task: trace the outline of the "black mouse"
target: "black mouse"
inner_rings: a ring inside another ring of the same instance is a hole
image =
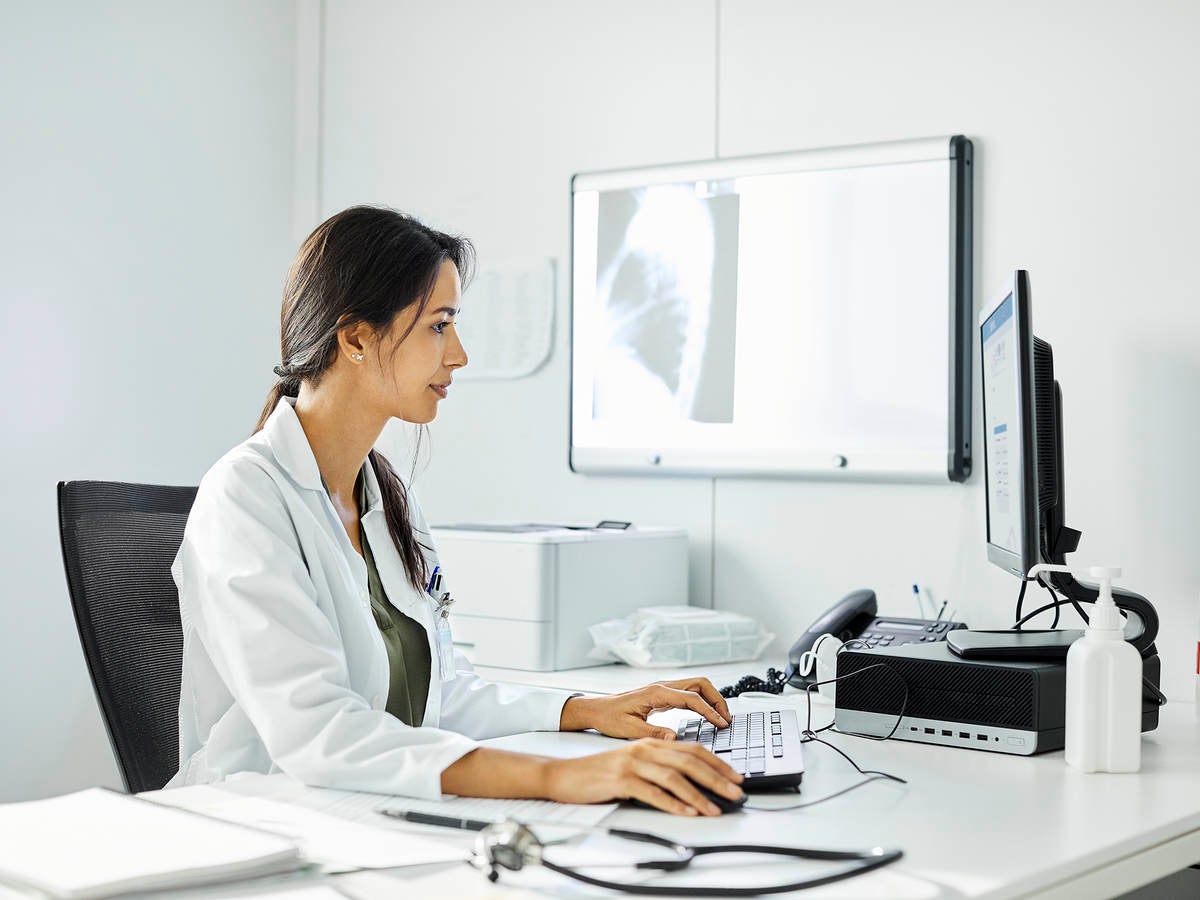
[[[744,791],[738,799],[730,799],[714,792],[710,789],[692,782],[701,795],[716,805],[722,814],[734,812],[740,809],[747,802],[747,796]],[[660,811],[662,811],[639,799],[631,798],[629,802],[633,805],[638,807]]]

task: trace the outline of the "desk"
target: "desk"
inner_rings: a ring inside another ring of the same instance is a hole
[[[1084,775],[1065,766],[1061,752],[1025,757],[893,741],[882,743],[831,733],[823,734],[865,768],[879,768],[908,779],[908,786],[878,781],[824,804],[792,812],[745,812],[713,819],[682,819],[644,810],[620,809],[605,824],[647,830],[696,843],[783,843],[857,849],[878,845],[901,847],[907,855],[897,864],[853,880],[805,892],[806,897],[969,898],[1092,898],[1118,895],[1200,861],[1200,729],[1190,704],[1172,702],[1163,708],[1160,729],[1144,737],[1142,771],[1135,775]],[[498,888],[488,884],[480,873],[461,865],[437,865],[390,871],[353,873],[332,878],[338,889],[353,898],[438,897],[616,896],[573,883],[542,869],[503,874]],[[678,674],[668,670],[636,670],[621,666],[605,666],[559,673],[524,673],[481,669],[484,677],[598,692],[616,691]],[[832,749],[807,744],[803,800],[812,800],[850,784],[859,777]],[[540,733],[507,737],[487,742],[501,748],[564,756],[606,750],[611,740],[590,734]],[[804,710],[804,694],[791,690],[772,700],[743,699],[732,701],[733,711],[789,706]],[[711,667],[705,672],[718,686],[763,666],[758,663]],[[832,706],[820,699],[814,705],[814,726],[831,720]],[[780,871],[757,867],[746,876],[764,883]],[[469,836],[443,831],[445,838],[470,846]]]

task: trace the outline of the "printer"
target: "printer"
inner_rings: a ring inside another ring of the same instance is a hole
[[[549,671],[597,665],[587,654],[594,645],[587,628],[601,621],[622,617],[644,606],[688,603],[688,543],[685,529],[665,527],[621,527],[628,523],[603,523],[595,527],[530,524],[462,524],[431,527],[444,584],[454,601],[450,608],[454,643],[474,664],[532,671]]]

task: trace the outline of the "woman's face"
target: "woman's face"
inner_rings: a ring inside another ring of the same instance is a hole
[[[379,342],[383,394],[389,415],[417,424],[429,423],[436,417],[438,401],[446,398],[454,370],[467,365],[468,357],[456,331],[455,320],[461,305],[461,288],[459,272],[453,263],[446,261],[441,266],[434,289],[419,316],[417,303],[401,312]]]

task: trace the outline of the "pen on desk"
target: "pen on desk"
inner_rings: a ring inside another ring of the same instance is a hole
[[[944,600],[942,605],[937,614],[935,621],[941,621],[942,618],[948,604],[948,600]]]
[[[442,816],[414,811],[383,809],[380,812],[384,815],[405,820],[412,823],[446,827],[464,830],[480,831],[495,823],[485,821],[454,817]]]
[[[913,584],[912,589],[915,599],[918,605],[918,609],[919,613],[918,618],[926,618],[924,605],[922,599],[922,597],[917,584]]]

